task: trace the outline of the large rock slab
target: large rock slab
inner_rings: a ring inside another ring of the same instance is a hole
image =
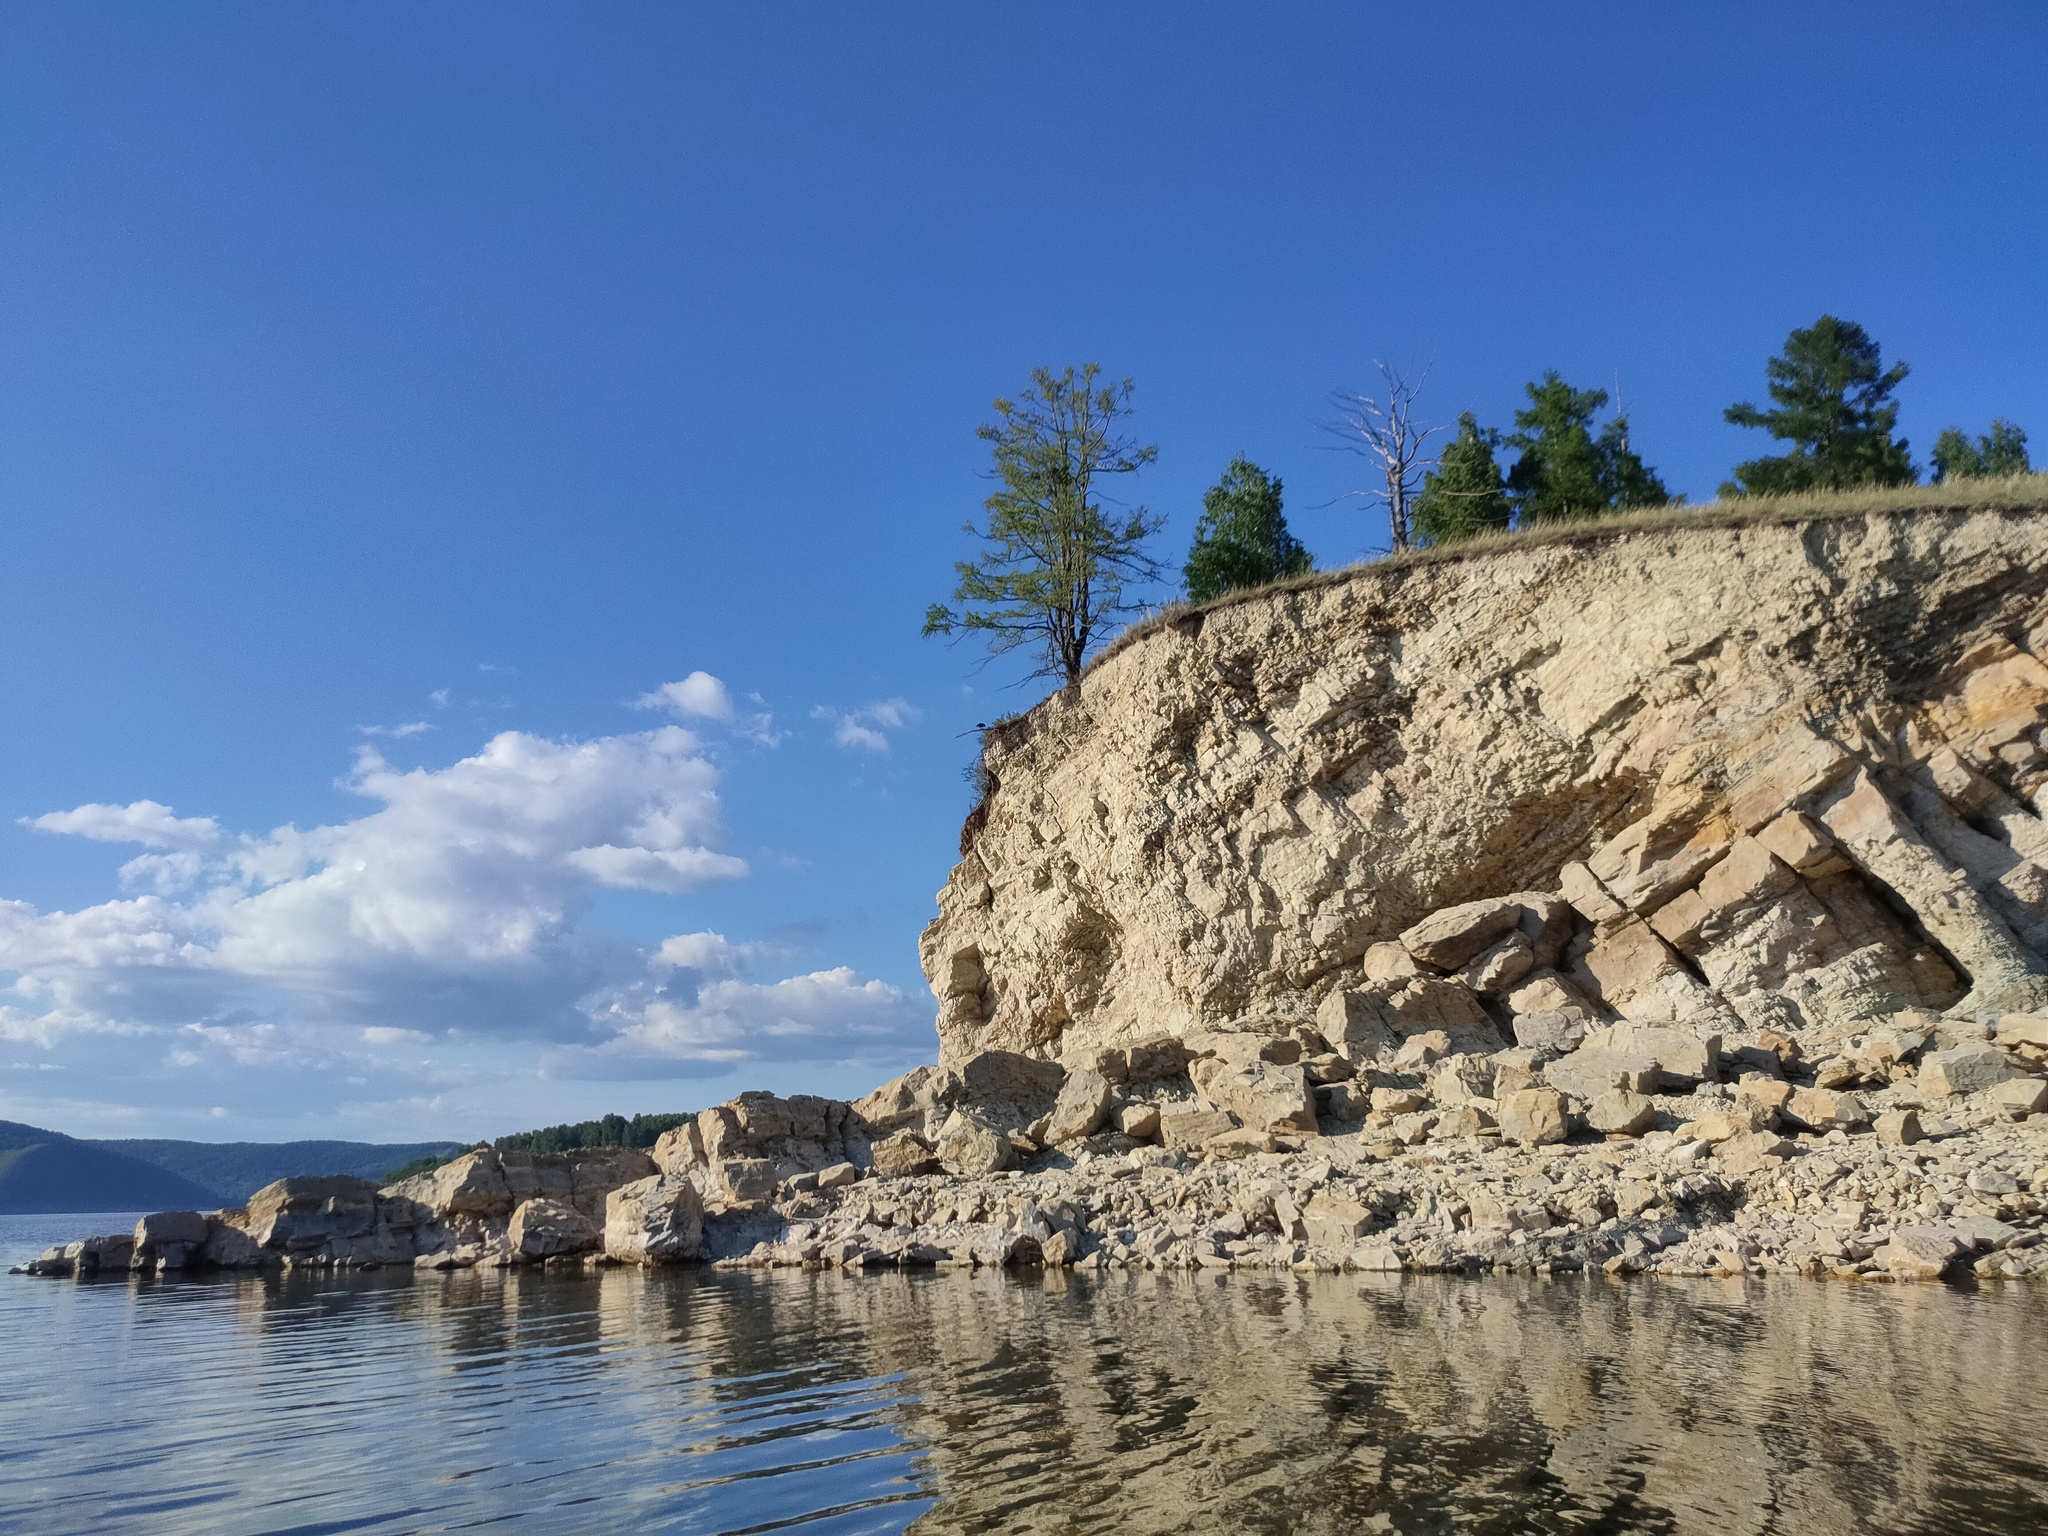
[[[697,1258],[702,1246],[704,1208],[701,1194],[688,1176],[654,1175],[620,1187],[609,1194],[601,1243],[607,1257],[622,1263],[641,1264],[673,1263]]]

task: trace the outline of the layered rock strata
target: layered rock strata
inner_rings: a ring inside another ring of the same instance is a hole
[[[1589,1018],[1701,1028],[1732,1036],[1840,1027],[1896,1009],[2024,1008],[2042,999],[2048,937],[2048,830],[2033,802],[2048,772],[2043,746],[2048,516],[1990,510],[1633,534],[1358,573],[1164,622],[1099,664],[1073,689],[989,735],[984,764],[991,790],[922,945],[948,1066],[992,1048],[1066,1060],[1087,1049],[1269,1017],[1277,1026],[1346,1014],[1325,1036],[1354,1053],[1439,1027],[1474,1044],[1522,1043],[1520,1020],[1579,1010]],[[1441,935],[1427,929],[1447,907],[1460,914]]]

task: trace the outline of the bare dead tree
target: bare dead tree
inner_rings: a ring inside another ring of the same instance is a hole
[[[1419,493],[1421,477],[1436,461],[1423,455],[1428,437],[1447,429],[1441,425],[1418,427],[1413,408],[1428,374],[1411,385],[1398,370],[1376,362],[1385,390],[1381,397],[1339,392],[1332,397],[1341,417],[1327,428],[1343,441],[1341,446],[1368,459],[1380,470],[1384,487],[1351,493],[1385,502],[1389,515],[1393,549],[1398,552],[1410,547],[1410,506]]]

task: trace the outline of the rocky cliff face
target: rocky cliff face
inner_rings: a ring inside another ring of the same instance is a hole
[[[993,785],[921,944],[925,972],[941,1002],[942,1063],[956,1066],[991,1048],[1074,1062],[1097,1050],[1222,1026],[1322,1037],[1360,1061],[1433,1030],[1468,1051],[1602,1025],[1687,1026],[1730,1039],[1839,1032],[1904,1008],[1956,1013],[2040,1002],[2048,953],[2048,827],[2034,806],[2048,766],[2039,738],[2048,699],[2048,513],[1988,509],[1633,532],[1357,571],[1305,589],[1228,604],[1161,624],[1096,665],[1079,686],[990,735],[984,761]]]

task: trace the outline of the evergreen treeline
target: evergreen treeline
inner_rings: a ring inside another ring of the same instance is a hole
[[[626,1117],[611,1113],[595,1120],[561,1124],[522,1133],[510,1134],[472,1148],[458,1149],[445,1155],[421,1157],[385,1174],[386,1184],[439,1168],[470,1151],[489,1146],[501,1152],[514,1151],[532,1154],[552,1154],[581,1149],[619,1147],[639,1149],[651,1148],[663,1133],[695,1117],[692,1113],[660,1113]]]
[[[976,633],[997,653],[1023,645],[1039,653],[1039,672],[1072,687],[1117,618],[1137,608],[1126,589],[1159,573],[1146,545],[1163,521],[1140,508],[1109,505],[1097,485],[1149,467],[1158,453],[1121,430],[1133,410],[1130,379],[1104,385],[1092,364],[1056,375],[1040,368],[1019,398],[996,400],[997,422],[977,429],[991,447],[998,490],[985,501],[986,526],[966,525],[985,547],[979,559],[957,563],[956,609],[934,603],[925,617],[926,635]],[[1449,545],[1481,535],[1674,503],[1676,499],[1631,444],[1629,422],[1603,389],[1576,389],[1554,370],[1525,386],[1527,402],[1504,431],[1463,412],[1433,459],[1424,457],[1425,442],[1448,427],[1422,425],[1415,409],[1419,388],[1382,365],[1382,396],[1341,396],[1345,445],[1374,462],[1385,487],[1357,493],[1386,503],[1395,544]],[[1884,363],[1877,341],[1856,323],[1825,314],[1810,327],[1793,330],[1765,367],[1768,407],[1739,401],[1722,412],[1727,423],[1768,433],[1784,450],[1738,463],[1720,489],[1723,498],[1913,484],[1920,474],[1897,427],[1895,392],[1910,372],[1903,362]],[[1196,603],[1310,572],[1313,561],[1285,523],[1281,480],[1240,453],[1208,493],[1182,573],[1187,597]],[[2001,417],[1977,438],[1952,425],[1937,437],[1930,455],[1934,481],[2029,473],[2025,432]]]

